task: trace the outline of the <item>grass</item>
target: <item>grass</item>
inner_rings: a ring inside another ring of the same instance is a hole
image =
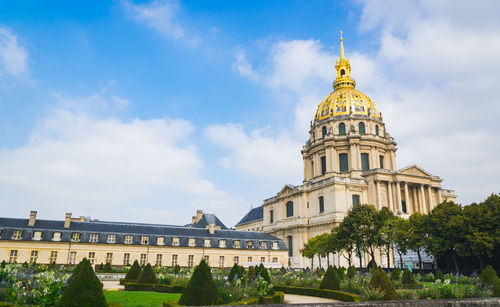
[[[149,307],[158,306],[162,307],[164,302],[176,302],[180,299],[181,293],[161,293],[149,291],[105,291],[104,294],[108,303],[118,303],[125,307]]]

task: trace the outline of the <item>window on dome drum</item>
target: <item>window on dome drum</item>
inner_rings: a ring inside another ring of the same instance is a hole
[[[292,236],[288,236],[287,238],[288,244],[288,253],[289,257],[292,257],[293,255],[293,240]]]
[[[11,250],[10,252],[9,263],[16,263],[17,261],[18,254],[18,250]]]
[[[322,175],[325,175],[326,173],[326,156],[325,158],[324,156],[320,158],[321,162],[321,169]]]
[[[77,253],[73,251],[74,252],[70,252],[69,260],[69,264],[74,265],[76,264],[76,259]]]
[[[327,134],[327,128],[328,127],[324,126],[322,128],[322,137],[325,138]]]
[[[314,163],[315,162],[311,161],[311,177],[314,177]]]
[[[112,234],[110,234],[109,236],[108,234],[107,241],[109,243],[116,243],[116,235]]]
[[[384,169],[384,156],[380,155],[379,158],[379,162],[381,170],[382,169]]]
[[[90,263],[90,264],[94,264],[95,260],[95,252],[89,252],[88,259]]]
[[[346,154],[339,154],[339,166],[340,172],[348,172],[349,167],[348,166],[348,155]]]
[[[377,124],[375,127],[375,133],[378,137],[379,133],[379,127]]]
[[[270,223],[273,223],[274,221],[274,211],[272,210],[270,210]]]
[[[240,248],[240,241],[239,240],[235,240],[234,242],[233,240],[233,247],[236,248]]]
[[[194,263],[194,255],[188,255],[188,267],[192,267]]]
[[[131,265],[130,264],[130,253],[124,253],[123,264],[125,266]]]
[[[125,235],[125,244],[132,244],[133,238],[133,236],[131,235]]]
[[[322,213],[324,212],[324,198],[325,197],[321,196],[319,198],[319,212]]]
[[[57,259],[58,251],[51,251],[49,262],[51,264],[56,263],[57,261]]]
[[[172,245],[175,246],[179,246],[180,242],[179,238],[173,238],[172,241]]]
[[[360,203],[360,196],[356,194],[353,194],[352,197],[352,203],[353,207],[354,207]]]
[[[359,130],[359,134],[364,134],[366,133],[365,128],[365,124],[362,122],[361,121],[358,125]]]
[[[220,256],[219,259],[219,267],[223,268],[224,266],[224,256]]]
[[[162,254],[157,254],[156,261],[156,266],[162,266]]]
[[[344,135],[346,134],[346,130],[345,125],[344,123],[340,123],[338,127],[339,129],[339,135]]]
[[[40,231],[35,231],[33,235],[33,240],[37,240],[38,241],[42,239],[42,232]]]
[[[234,264],[238,264],[239,262],[239,256],[234,256],[234,261],[233,259]]]
[[[146,264],[146,259],[147,255],[145,254],[141,254],[140,257],[140,265],[143,266]]]
[[[361,154],[362,170],[364,172],[369,171],[370,167],[369,166],[369,155],[367,153],[363,153]]]
[[[149,237],[147,236],[142,236],[141,239],[141,244],[147,245],[148,243],[149,245]]]
[[[38,251],[36,250],[32,250],[31,253],[30,259],[30,263],[34,263],[33,264],[37,262],[38,256]]]
[[[160,236],[161,237],[157,237],[157,245],[164,245],[164,237]]]
[[[110,263],[111,265],[113,257],[113,253],[107,253],[106,256],[106,263]]]
[[[60,241],[61,239],[61,232],[55,232],[54,231],[52,240],[55,241]]]
[[[96,243],[98,240],[98,234],[96,233],[91,233],[89,238],[89,242],[94,243]]]
[[[16,230],[13,232],[12,239],[15,240],[20,240],[22,235],[22,231],[20,230]]]
[[[79,242],[80,240],[80,233],[72,233],[72,241],[75,242]]]
[[[172,256],[172,266],[176,266],[178,263],[178,255],[174,254]]]
[[[292,201],[288,201],[286,204],[286,216],[288,217],[292,217],[294,213],[293,207],[293,203]]]

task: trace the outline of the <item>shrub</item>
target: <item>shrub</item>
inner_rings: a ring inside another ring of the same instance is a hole
[[[498,281],[498,275],[497,275],[495,270],[489,265],[487,265],[483,270],[479,276],[479,278],[481,282],[484,286],[488,286],[490,287],[495,286]]]
[[[345,277],[346,273],[346,269],[343,267],[338,267],[336,270],[336,272],[338,276],[340,281],[343,281],[344,280],[346,276]]]
[[[270,278],[269,273],[265,267],[264,267],[262,263],[257,267],[256,274],[264,279],[268,284],[271,283],[271,279]]]
[[[387,275],[382,269],[378,268],[379,269],[376,269],[369,283],[368,289],[378,289],[382,291],[383,293],[383,299],[386,300],[395,300],[399,297],[398,296],[392,284]]]
[[[110,263],[108,261],[104,266],[102,271],[106,273],[112,273],[113,271],[113,269]]]
[[[143,269],[136,282],[138,283],[151,284],[157,284],[158,282],[156,275],[152,266],[148,263],[144,269]]]
[[[491,296],[496,297],[500,297],[500,280],[497,280],[496,284],[494,286],[493,291],[493,295]]]
[[[402,272],[400,268],[394,268],[394,271],[393,269],[390,275],[390,279],[394,281],[399,281],[401,277],[401,272]]]
[[[209,305],[217,303],[217,297],[218,291],[211,274],[210,268],[203,259],[197,267],[196,267],[190,280],[179,301],[179,304],[186,305]]]
[[[229,274],[228,277],[228,281],[232,283],[236,281],[235,278],[235,277],[239,278],[240,276],[239,272],[240,270],[238,264],[235,263],[231,269]]]
[[[81,268],[87,260],[86,258],[83,258],[81,262],[77,264],[73,270],[72,274],[69,278],[67,282],[70,283],[74,277],[78,276],[79,272]]]
[[[367,267],[369,270],[376,269],[377,267],[377,265],[374,259],[373,259],[369,261]]]
[[[435,281],[435,277],[433,273],[428,273],[430,274],[425,275],[423,279],[424,281],[429,282],[433,282]]]
[[[79,269],[76,276],[74,275],[63,292],[63,295],[57,306],[90,306],[94,307],[107,306],[105,298],[102,289],[102,284],[97,277],[90,263],[86,258],[79,265]]]
[[[248,268],[247,277],[246,275],[247,279],[248,284],[249,283],[253,281],[255,277],[256,273],[256,271],[255,267],[251,266]]]
[[[339,290],[340,290],[340,281],[335,269],[331,266],[329,266],[327,271],[324,276],[320,286],[320,289]]]
[[[355,278],[354,277],[357,273],[357,271],[355,267],[354,266],[350,266],[347,271],[347,274],[346,274],[349,279]]]
[[[444,275],[441,270],[438,269],[435,275],[435,280],[439,280],[444,281]]]
[[[299,287],[274,287],[274,291],[281,291],[288,294],[293,294],[311,296],[326,298],[347,302],[356,302],[361,301],[361,297],[357,295],[345,292],[326,289],[305,288]]]
[[[3,260],[0,264],[0,268],[5,268],[6,264],[5,260]]]
[[[281,275],[282,274],[285,274],[287,271],[284,267],[283,265],[280,270]],[[4,260],[3,262],[5,262]]]
[[[413,274],[409,270],[405,269],[402,276],[402,284],[405,286],[410,285],[415,285],[417,284]]]
[[[135,260],[132,266],[128,272],[127,273],[125,279],[130,280],[137,280],[142,271],[142,270],[137,260]]]

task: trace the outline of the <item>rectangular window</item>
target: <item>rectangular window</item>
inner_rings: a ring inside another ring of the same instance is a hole
[[[384,169],[384,156],[380,155],[379,158],[380,169]]]
[[[250,263],[253,261],[252,257],[247,257],[247,262],[251,262]]]
[[[204,246],[206,247],[210,247],[211,246],[210,239],[205,239],[204,242]]]
[[[125,235],[125,244],[132,244],[133,240],[133,236],[131,235]]]
[[[124,253],[123,264],[125,266],[129,266],[130,264],[130,253]]]
[[[234,256],[234,264],[238,264],[239,262],[239,256]]]
[[[190,238],[188,244],[190,245],[188,246],[194,247],[196,243],[195,239],[194,238]]]
[[[270,223],[274,223],[274,210],[270,210]]]
[[[321,162],[321,169],[322,175],[325,175],[326,173],[326,156],[325,158],[324,156],[320,158]]]
[[[273,263],[278,263],[278,257],[273,257],[272,260]]]
[[[246,242],[247,246],[248,249],[252,249],[253,247],[253,241],[248,241]]]
[[[321,196],[319,198],[319,212],[322,213],[324,212],[324,198],[325,197]]]
[[[272,245],[272,249],[278,249],[278,242],[273,242]]]
[[[240,241],[239,240],[235,240],[234,242],[233,240],[233,247],[236,248],[240,248]]]
[[[96,233],[91,233],[90,235],[89,242],[94,243],[98,242],[98,234]]]
[[[224,256],[220,256],[219,259],[219,267],[223,268],[224,266]]]
[[[288,236],[288,243],[289,257],[292,257],[293,255],[293,238],[292,236]]]
[[[194,255],[188,255],[188,267],[192,267],[194,263]]]
[[[175,246],[179,246],[180,239],[178,238],[173,238],[172,241],[172,245]]]
[[[315,162],[311,161],[311,177],[314,177],[315,172],[314,171],[314,163]]]
[[[18,250],[11,250],[10,252],[9,263],[16,263],[17,261],[18,254]]]
[[[339,168],[340,172],[348,172],[349,169],[348,164],[348,155],[346,154],[339,154]]]
[[[174,254],[172,256],[172,266],[176,266],[178,263],[178,255]]]
[[[156,266],[162,266],[162,254],[157,254],[156,259]]]
[[[112,234],[111,234],[107,236],[107,242],[110,243],[116,243],[116,235]]]
[[[369,171],[370,168],[369,163],[369,155],[366,153],[362,153],[361,155],[362,171],[364,172]]]
[[[72,242],[79,242],[80,240],[80,233],[72,233]]]
[[[260,244],[259,245],[261,249],[267,249],[267,242],[263,241],[262,241],[258,243]]]
[[[140,265],[143,266],[146,264],[146,256],[148,255],[144,254],[141,254],[140,257]]]
[[[113,257],[113,253],[107,253],[106,256],[106,263],[110,263],[111,265]]]
[[[58,252],[56,251],[51,251],[50,257],[49,259],[49,263],[52,264],[57,262],[57,258]]]
[[[352,201],[353,207],[359,204],[360,202],[360,196],[356,194],[353,194],[352,197]]]
[[[204,260],[207,264],[208,265],[210,266],[209,261],[209,256],[207,255],[205,255],[203,259],[204,259]]]
[[[70,253],[69,260],[69,264],[71,265],[75,265],[76,263],[76,259],[77,253],[73,251],[71,252]]]
[[[226,240],[219,240],[219,247],[221,248],[225,248],[226,246]]]
[[[292,201],[288,201],[286,204],[286,216],[288,217],[292,217],[294,214],[293,202]]]
[[[265,257],[261,257],[260,260],[261,263],[264,263],[265,261]]]
[[[52,240],[55,241],[60,241],[61,239],[61,232],[55,232],[54,231]]]
[[[90,259],[88,259],[90,262],[90,264],[94,264],[95,260],[95,252],[89,252],[89,256],[88,258]]]
[[[164,237],[157,237],[157,245],[164,245]]]
[[[40,231],[35,231],[33,235],[33,240],[37,240],[38,241],[42,239],[42,232]]]
[[[141,239],[141,244],[147,245],[148,243],[149,245],[149,236],[142,236]]]
[[[12,239],[15,240],[20,240],[22,235],[22,231],[20,230],[15,230],[13,233]]]

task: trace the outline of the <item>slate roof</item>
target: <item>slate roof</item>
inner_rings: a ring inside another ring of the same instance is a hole
[[[218,226],[222,229],[227,229],[227,228],[214,214],[210,214],[204,213],[201,218],[197,223],[193,224],[189,224],[185,225],[188,227],[201,228],[206,228],[210,223],[214,223],[216,227],[217,226]]]
[[[254,208],[249,211],[236,225],[237,226],[248,223],[260,220],[264,219],[263,218],[263,207],[261,206]]]
[[[286,245],[282,240],[271,235],[260,232],[250,232],[224,229],[218,230],[214,230],[214,234],[210,234],[209,229],[181,226],[118,222],[96,221],[71,221],[70,228],[64,228],[64,221],[48,220],[37,219],[33,228],[28,225],[28,219],[8,218],[0,218],[0,240],[13,240],[13,234],[15,230],[22,230],[21,241],[33,241],[33,233],[40,230],[42,233],[41,241],[53,241],[54,232],[61,232],[61,242],[71,242],[72,233],[80,233],[80,243],[89,243],[90,233],[98,233],[98,243],[114,244],[106,242],[108,235],[116,235],[116,244],[125,244],[125,235],[133,235],[132,245],[141,245],[141,236],[149,236],[149,243],[146,245],[157,245],[156,237],[164,236],[164,246],[172,246],[173,237],[179,238],[180,246],[189,246],[188,242],[190,238],[195,239],[195,247],[204,247],[204,239],[211,239],[211,248],[217,248],[220,239],[225,239],[227,248],[232,248],[234,241],[240,241],[240,249],[247,249],[247,241],[253,241],[253,249],[261,249],[259,243],[263,241],[267,242],[265,249],[272,249],[272,242],[277,242],[279,250],[286,250]]]

